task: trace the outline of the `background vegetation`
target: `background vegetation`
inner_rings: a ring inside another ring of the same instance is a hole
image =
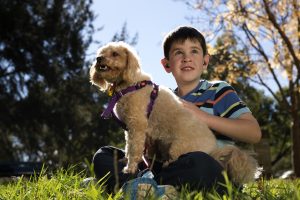
[[[92,35],[95,30],[93,24],[95,16],[91,9],[92,0],[57,0],[53,1],[43,0],[38,1],[32,0],[21,1],[1,0],[0,5],[0,154],[1,161],[24,161],[43,162],[50,168],[66,167],[71,164],[83,163],[86,157],[89,161],[99,147],[107,144],[123,146],[123,132],[113,121],[100,119],[99,115],[108,99],[89,83],[88,69],[92,60],[87,60],[86,50],[93,41]],[[300,9],[297,0],[272,1],[262,0],[257,1],[235,0],[226,1],[182,1],[184,5],[199,9],[199,13],[211,25],[206,34],[217,42],[209,48],[213,58],[206,78],[217,78],[230,82],[249,106],[260,123],[263,133],[263,141],[256,147],[261,162],[264,166],[266,176],[274,175],[278,172],[294,167],[297,176],[300,175],[299,147],[300,143],[300,93],[299,81],[300,55]],[[127,33],[126,24],[112,37],[113,41],[123,40],[133,45],[137,43],[137,35],[131,38]],[[284,87],[278,78],[283,71],[286,75],[286,83]],[[270,95],[266,96],[263,90],[257,90],[255,83],[264,86]],[[201,18],[190,18],[191,22],[197,24]]]
[[[109,194],[105,192],[105,188],[103,185],[103,180],[101,180],[96,183],[90,183],[84,186],[82,184],[84,174],[76,172],[71,168],[64,170],[61,169],[54,172],[51,177],[48,176],[46,171],[44,171],[38,176],[32,177],[29,180],[23,177],[7,184],[0,184],[0,199],[18,200],[31,199],[49,199],[96,200],[114,200],[129,199],[127,198],[123,198],[123,194],[120,191],[114,194]],[[242,200],[256,199],[267,200],[280,200],[284,199],[295,200],[300,200],[300,183],[299,179],[295,180],[283,180],[275,179],[268,181],[262,179],[254,183],[245,185],[243,189],[234,188],[229,181],[226,185],[226,194],[222,195],[217,193],[214,189],[206,193],[199,191],[191,191],[185,188],[178,192],[179,199],[190,200],[233,200],[237,199]],[[150,194],[144,199],[158,199],[150,196]]]

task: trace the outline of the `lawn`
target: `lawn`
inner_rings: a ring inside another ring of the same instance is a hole
[[[52,174],[47,173],[44,169],[41,174],[29,178],[21,177],[12,181],[0,184],[0,200],[12,200],[16,199],[25,200],[53,199],[58,200],[62,199],[83,200],[105,200],[109,199],[114,200],[122,199],[122,195],[121,191],[116,194],[107,194],[104,189],[103,185],[104,181],[103,180],[96,183],[91,183],[86,186],[82,186],[82,182],[85,177],[85,173],[76,173],[72,169],[66,170],[59,170]],[[193,192],[186,190],[181,190],[179,199],[189,200],[190,199],[204,199],[213,200],[220,199],[224,200],[237,199],[264,199],[269,200],[280,199],[300,199],[300,179],[289,180],[275,179],[268,180],[260,179],[254,183],[248,184],[239,190],[235,188],[228,182],[226,186],[228,191],[227,195],[220,196],[213,191],[205,194],[201,192]]]

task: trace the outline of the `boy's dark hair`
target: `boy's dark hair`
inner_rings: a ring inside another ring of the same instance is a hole
[[[206,43],[204,36],[196,29],[192,27],[188,26],[181,26],[177,28],[168,33],[164,40],[163,45],[164,54],[165,58],[169,59],[169,52],[173,43],[176,42],[183,42],[188,39],[195,40],[199,41],[203,51],[203,55],[205,55],[207,54],[207,50]]]

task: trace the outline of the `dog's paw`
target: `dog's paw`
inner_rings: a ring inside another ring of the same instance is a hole
[[[170,161],[167,161],[163,162],[162,168],[163,167],[164,168],[168,167],[171,162]]]
[[[122,171],[125,173],[129,174],[133,174],[136,173],[137,169],[137,167],[129,167],[128,165],[124,167]]]

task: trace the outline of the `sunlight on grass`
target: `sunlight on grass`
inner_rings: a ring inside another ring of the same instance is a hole
[[[44,168],[40,174],[29,178],[21,177],[9,182],[0,184],[0,200],[9,200],[13,199],[17,200],[32,199],[38,200],[39,199],[54,199],[58,200],[63,199],[71,199],[75,200],[79,199],[96,200],[115,200],[122,199],[122,195],[120,192],[116,194],[106,194],[104,185],[106,177],[105,177],[97,182],[91,182],[84,186],[83,187],[82,182],[85,178],[85,172],[75,173],[73,168],[67,170],[60,169],[51,175],[49,175]],[[225,175],[226,184],[222,186],[226,187],[227,193],[221,195],[214,191],[209,192],[189,191],[187,187],[180,192],[179,199],[192,200],[216,200],[253,199],[264,199],[268,200],[287,199],[300,199],[300,179],[290,180],[285,180],[275,179],[267,180],[261,179],[256,182],[246,185],[241,189],[233,186]]]

